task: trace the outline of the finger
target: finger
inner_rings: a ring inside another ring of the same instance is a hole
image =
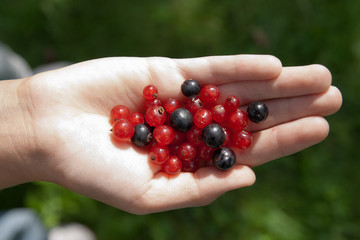
[[[221,93],[220,101],[224,101],[227,96],[232,95],[238,96],[242,104],[246,104],[252,101],[270,99],[306,95],[320,93],[325,91],[331,86],[331,74],[327,68],[321,65],[313,65],[294,67],[284,67],[280,75],[272,81],[253,81],[233,82],[219,86]]]
[[[237,157],[239,164],[244,164],[252,167],[295,153],[320,142],[325,139],[329,131],[329,126],[326,120],[321,117],[307,117],[283,124],[261,131],[253,133],[253,145],[248,149],[244,151],[236,149]]]
[[[213,201],[222,194],[231,190],[252,185],[255,181],[255,173],[247,166],[236,165],[234,168],[228,171],[220,171],[212,167],[205,167],[200,169],[195,173],[182,173],[174,177],[172,177],[160,171],[149,184],[150,184],[148,191],[142,195],[141,199],[138,199],[136,204],[142,207],[141,213],[148,212],[144,209],[151,209],[151,212],[162,211],[181,208],[207,205]]]
[[[198,81],[202,84],[222,84],[236,81],[255,80],[267,80],[276,78],[280,74],[282,66],[280,60],[273,56],[265,55],[235,55],[233,56],[217,56],[186,59],[177,59],[175,60],[185,79],[193,79]]]
[[[283,98],[265,101],[264,102],[267,106],[269,110],[269,114],[265,122],[258,123],[254,123],[250,122],[246,129],[251,132],[257,131],[265,129],[287,122],[297,119],[310,116],[327,116],[332,114],[336,112],[340,109],[342,102],[342,97],[340,91],[336,87],[332,86],[324,93],[301,96],[290,98]],[[243,110],[247,109],[244,105]]]

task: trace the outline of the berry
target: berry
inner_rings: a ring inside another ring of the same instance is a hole
[[[205,85],[201,90],[199,95],[202,102],[205,103],[209,104],[214,103],[218,100],[220,95],[220,91],[218,87],[214,85],[212,85],[208,84],[210,85]]]
[[[215,104],[211,109],[211,111],[212,117],[215,122],[220,123],[224,122],[226,119],[226,111],[225,107],[221,104]]]
[[[217,148],[224,144],[225,139],[225,135],[224,131],[221,126],[215,123],[212,123],[208,125],[203,129],[202,136],[203,142],[209,147],[213,148]]]
[[[162,104],[161,99],[160,101],[157,97],[156,99],[148,100],[146,100],[144,104],[144,108],[147,109],[153,106],[162,106]]]
[[[179,106],[181,106],[179,101],[173,98],[168,98],[166,102],[164,103],[164,107],[165,109],[169,114],[173,112],[176,109],[181,107]]]
[[[234,152],[229,148],[224,147],[222,148],[216,149],[213,154],[212,159],[213,164],[217,169],[222,170],[228,170],[232,168],[235,165],[236,161],[236,156]]]
[[[193,118],[192,115],[189,110],[183,108],[179,108],[175,110],[170,114],[169,121],[171,127],[178,131],[183,132],[187,132],[191,127],[193,122]]]
[[[130,121],[126,119],[120,119],[116,121],[113,123],[112,134],[115,140],[123,142],[124,141],[128,141],[133,136],[134,132],[134,128]]]
[[[196,157],[196,148],[188,142],[183,142],[179,147],[178,151],[178,156],[179,156],[181,160],[186,161],[193,161]]]
[[[137,112],[132,112],[134,113],[131,113],[130,117],[130,121],[133,126],[136,126],[138,124],[144,124],[144,117],[141,113]]]
[[[248,123],[248,117],[246,113],[246,112],[241,109],[238,108],[237,110],[229,114],[228,118],[228,122],[231,129],[236,130],[240,130],[244,128]]]
[[[175,136],[172,142],[170,143],[173,145],[178,145],[183,142],[183,141],[185,137],[185,133],[174,130]]]
[[[166,145],[170,144],[173,140],[175,136],[175,133],[173,129],[169,126],[165,125],[161,125],[156,127],[153,132],[153,135],[155,139],[159,145]]]
[[[211,148],[205,145],[206,144],[201,144],[197,149],[197,156],[201,159],[207,161],[211,161],[213,153],[216,150],[213,148]]]
[[[197,171],[199,169],[200,165],[198,160],[196,159],[192,161],[183,161],[182,164],[182,169],[180,169],[184,172],[193,172],[193,173]]]
[[[190,130],[186,132],[186,137],[188,141],[189,142],[194,145],[196,146],[201,144],[202,142],[202,136],[201,138],[202,133],[202,129],[199,128],[195,126],[193,126]]]
[[[136,124],[134,128],[134,134],[131,140],[134,145],[141,147],[143,147],[147,145],[151,142],[153,136],[152,135],[150,128],[144,124]]]
[[[147,109],[147,110],[145,114],[145,119],[148,124],[153,127],[156,127],[164,124],[167,118],[166,119],[166,114],[165,109],[161,106],[154,106]]]
[[[158,94],[158,89],[153,85],[150,85],[146,86],[143,90],[143,96],[148,100],[152,100],[156,98],[157,98]]]
[[[221,170],[228,170],[236,164],[236,157],[231,147],[235,147],[244,150],[250,147],[253,141],[252,134],[244,130],[248,123],[249,119],[255,123],[263,121],[268,117],[268,108],[264,103],[256,102],[250,103],[246,111],[239,109],[240,101],[235,95],[228,96],[223,104],[218,102],[221,93],[217,86],[209,84],[201,88],[199,82],[192,80],[185,80],[181,86],[181,91],[187,98],[184,104],[170,97],[163,103],[158,98],[158,89],[153,85],[146,86],[143,90],[145,115],[138,112],[130,113],[129,109],[122,105],[117,105],[111,110],[109,122],[113,125],[111,138],[115,141],[123,142],[131,139],[132,143],[149,151],[149,161],[155,164],[161,165],[163,172],[174,175],[184,172],[196,172],[199,168],[212,165]]]
[[[174,155],[179,156],[179,150],[178,152],[180,145],[177,145],[171,144],[169,145],[168,146],[168,147],[170,151],[170,155]]]
[[[232,145],[236,147],[244,150],[250,147],[251,144],[253,139],[252,136],[252,134],[244,130],[236,130],[232,135]]]
[[[179,174],[182,168],[182,163],[179,157],[175,156],[176,155],[171,155],[167,161],[163,164],[163,171],[171,175],[175,175]]]
[[[188,109],[192,114],[194,114],[199,110],[204,108],[203,105],[203,104],[199,97],[197,95],[197,97],[190,99],[189,99],[185,102],[185,106],[187,110]]]
[[[194,80],[186,80],[182,83],[181,88],[182,94],[187,97],[192,98],[199,94],[201,90],[201,87],[199,82]]]
[[[208,125],[212,122],[212,116],[210,111],[206,109],[202,109],[198,111],[197,111],[194,116],[193,121],[195,125],[199,128],[203,128]]]
[[[110,123],[113,124],[116,120],[123,119],[129,119],[130,115],[130,113],[129,109],[125,106],[121,105],[117,105],[111,110],[110,115]]]
[[[156,145],[150,149],[149,157],[151,161],[152,162],[156,164],[162,164],[168,160],[170,155],[169,148],[166,146]]]
[[[228,96],[225,101],[224,105],[225,109],[229,112],[235,111],[240,105],[240,103],[239,99],[235,96]]]
[[[266,105],[264,103],[260,102],[253,102],[247,107],[247,111],[248,117],[252,122],[258,123],[263,121],[267,118],[268,114],[268,109]]]
[[[225,135],[225,140],[222,146],[222,147],[226,147],[231,146],[232,140],[231,141],[232,137],[232,133],[230,128],[224,127],[223,128]]]

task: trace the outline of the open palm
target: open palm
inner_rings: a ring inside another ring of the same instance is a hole
[[[34,143],[38,149],[37,174],[36,180],[42,180],[54,182],[76,192],[103,202],[126,211],[139,214],[208,204],[226,191],[254,184],[255,176],[251,167],[294,153],[323,140],[328,135],[328,125],[322,116],[336,112],[341,104],[341,94],[336,88],[331,86],[331,75],[325,67],[318,65],[299,67],[282,67],[280,61],[271,56],[239,55],[185,59],[151,58],[106,58],[76,64],[65,68],[36,75],[24,81],[23,87],[29,94],[30,103],[29,110],[35,135]],[[269,106],[269,118],[262,124],[249,124],[248,129],[253,132],[254,142],[250,149],[243,151],[236,151],[238,164],[230,171],[223,172],[210,167],[204,167],[193,173],[182,173],[174,177],[161,172],[159,167],[149,162],[146,152],[128,143],[120,144],[112,141],[110,135],[109,113],[112,107],[119,104],[125,105],[132,111],[139,111],[143,108],[142,88],[149,84],[157,85],[161,100],[170,97],[183,99],[179,88],[185,79],[197,79],[202,85],[210,83],[218,85],[221,91],[221,102],[229,95],[237,95],[243,106],[254,100],[263,100]]]

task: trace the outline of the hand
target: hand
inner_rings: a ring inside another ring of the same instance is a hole
[[[251,185],[255,182],[255,174],[250,168],[299,151],[322,141],[328,135],[329,125],[323,117],[337,111],[340,107],[342,99],[339,90],[331,85],[331,74],[325,67],[318,65],[298,67],[282,67],[279,60],[271,56],[239,55],[185,59],[149,58],[106,58],[80,63],[58,70],[42,73],[21,81],[17,89],[19,99],[26,103],[24,108],[31,135],[31,154],[17,151],[25,167],[26,181],[42,180],[57,183],[71,190],[129,212],[140,214],[208,204],[227,191]],[[131,143],[117,144],[112,141],[110,135],[109,113],[112,107],[118,104],[126,105],[132,111],[138,111],[143,107],[142,88],[150,83],[158,86],[160,98],[175,97],[182,99],[180,86],[185,79],[197,79],[202,85],[210,83],[218,85],[221,91],[222,102],[229,94],[237,95],[243,105],[256,100],[263,100],[269,106],[269,115],[267,120],[260,124],[249,124],[248,129],[253,132],[254,142],[250,149],[243,151],[236,151],[238,163],[232,170],[223,172],[210,167],[204,167],[193,173],[182,173],[174,177],[159,171],[160,167],[149,162],[146,152],[133,147]]]

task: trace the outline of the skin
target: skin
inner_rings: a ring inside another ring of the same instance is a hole
[[[60,69],[39,74],[25,79],[4,81],[0,82],[1,115],[0,140],[0,189],[31,181],[49,181],[63,186],[73,191],[103,202],[128,212],[142,214],[167,210],[208,204],[227,191],[252,185],[255,181],[255,175],[252,168],[287,155],[295,153],[320,142],[328,135],[329,125],[323,117],[337,112],[342,104],[341,92],[331,84],[331,73],[324,66],[318,65],[291,67],[284,67],[276,57],[264,55],[236,55],[183,59],[153,58],[107,58],[84,62]],[[185,79],[196,79],[202,84],[216,84],[221,89],[221,102],[229,95],[237,95],[243,106],[254,100],[264,101],[269,106],[269,116],[265,122],[258,124],[250,124],[246,129],[253,132],[254,142],[248,151],[236,151],[238,162],[232,170],[223,172],[210,167],[204,167],[193,173],[181,173],[177,176],[170,176],[160,171],[160,167],[149,162],[147,152],[128,143],[117,143],[112,140],[108,116],[112,107],[119,104],[127,106],[131,112],[140,111],[143,105],[142,88],[150,83],[158,87],[161,100],[171,97],[184,101],[179,88]]]

